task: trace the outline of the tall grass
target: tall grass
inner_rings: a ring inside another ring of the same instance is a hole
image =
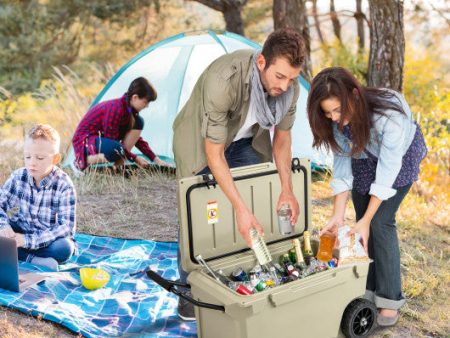
[[[50,123],[61,135],[61,149],[64,154],[70,144],[73,133],[80,119],[86,112],[97,94],[114,72],[110,65],[102,66],[93,63],[86,72],[87,75],[81,78],[68,67],[54,68],[53,78],[42,82],[39,90],[34,93],[28,93],[18,97],[10,95],[0,101],[0,112],[8,113],[11,118],[10,122],[4,122],[0,130],[0,139],[15,142],[20,146],[26,130],[36,123]],[[9,149],[4,149],[8,153],[7,157],[2,151],[2,157],[15,158],[14,154],[9,154]]]

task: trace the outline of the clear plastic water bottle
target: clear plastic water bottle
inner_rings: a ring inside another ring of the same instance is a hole
[[[280,234],[284,235],[288,235],[292,234],[293,230],[293,225],[292,227],[291,220],[292,212],[288,204],[283,204],[281,208],[277,211],[278,216],[278,220],[279,230]]]
[[[255,228],[251,228],[249,232],[252,244],[252,248],[258,261],[260,265],[265,265],[272,261],[272,258],[270,253],[264,241],[264,240],[259,234]]]

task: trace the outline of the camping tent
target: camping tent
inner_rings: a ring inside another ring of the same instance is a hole
[[[138,76],[144,76],[152,82],[158,93],[158,98],[140,113],[145,121],[143,136],[149,143],[153,150],[164,160],[173,162],[172,141],[172,124],[177,114],[187,100],[198,78],[202,72],[213,60],[222,55],[239,49],[260,48],[258,44],[239,35],[227,32],[218,34],[212,31],[198,33],[183,33],[168,38],[146,49],[133,58],[118,71],[95,99],[92,105],[121,96],[127,89],[131,81]],[[306,100],[309,88],[309,83],[299,76],[301,90],[297,105],[297,116],[293,131],[293,157],[309,157],[315,165],[326,166],[330,164],[330,158],[324,151],[317,151],[312,148],[312,136],[306,116]],[[73,149],[71,149],[63,164],[67,166],[73,160]],[[139,150],[134,149],[138,155]]]

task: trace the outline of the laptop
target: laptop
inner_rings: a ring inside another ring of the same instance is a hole
[[[22,292],[27,288],[40,282],[45,280],[46,276],[28,271],[23,271],[19,269],[18,258],[18,253],[15,239],[12,238],[0,237],[0,288],[1,288],[15,292]]]

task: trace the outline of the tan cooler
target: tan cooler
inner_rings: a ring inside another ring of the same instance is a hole
[[[364,295],[369,263],[331,269],[251,295],[241,295],[213,278],[197,263],[195,257],[200,254],[215,271],[221,270],[228,276],[239,266],[247,271],[257,264],[253,251],[249,249],[237,229],[233,208],[211,175],[181,179],[178,186],[178,206],[181,231],[180,242],[183,268],[189,272],[188,280],[194,300],[198,334],[202,338],[236,338],[313,337],[326,338],[339,336],[342,321],[342,332],[348,337],[365,337],[369,335],[375,322],[376,309],[373,304],[360,298]],[[266,163],[232,169],[233,178],[242,198],[264,228],[266,242],[275,261],[292,247],[292,238],[302,238],[303,231],[311,227],[311,176],[309,159],[294,159],[292,163],[292,178],[294,191],[300,206],[300,215],[293,234],[288,236],[280,235],[278,228],[276,206],[281,191],[279,175],[273,163]],[[162,279],[150,270],[148,276],[176,295],[182,294],[173,283]]]

